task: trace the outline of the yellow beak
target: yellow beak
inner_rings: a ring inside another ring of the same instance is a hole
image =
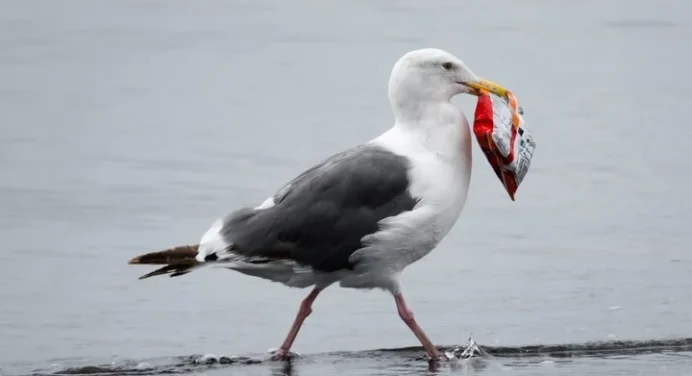
[[[493,82],[483,79],[479,79],[478,81],[470,83],[464,83],[464,85],[475,90],[472,94],[478,95],[482,92],[489,92],[497,95],[501,97],[507,97],[508,90],[497,84]]]

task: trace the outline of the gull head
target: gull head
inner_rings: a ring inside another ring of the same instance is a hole
[[[389,85],[389,98],[395,111],[420,106],[427,103],[449,102],[451,98],[459,94],[468,94],[477,95],[483,91],[491,92],[501,96],[506,95],[506,90],[497,84],[479,77],[461,60],[450,53],[443,50],[432,48],[427,48],[408,52],[395,63],[390,76]]]

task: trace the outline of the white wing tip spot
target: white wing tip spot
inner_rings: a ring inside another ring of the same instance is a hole
[[[273,197],[269,197],[258,206],[254,208],[257,210],[261,210],[270,208],[274,206],[275,204]]]
[[[196,259],[199,262],[216,261],[230,258],[231,254],[226,250],[231,246],[223,237],[221,233],[224,223],[224,219],[217,219],[204,234],[202,237]]]

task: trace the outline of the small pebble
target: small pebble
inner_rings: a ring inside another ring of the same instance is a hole
[[[200,363],[211,364],[216,363],[220,360],[214,355],[212,354],[207,354],[203,356],[197,361]]]

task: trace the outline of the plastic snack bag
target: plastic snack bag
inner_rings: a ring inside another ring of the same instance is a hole
[[[506,98],[482,91],[478,97],[473,127],[473,131],[481,148],[494,171],[503,184],[513,202],[515,194],[519,186],[528,172],[536,145],[532,136],[524,124],[523,111],[518,105],[515,96],[507,90]]]

